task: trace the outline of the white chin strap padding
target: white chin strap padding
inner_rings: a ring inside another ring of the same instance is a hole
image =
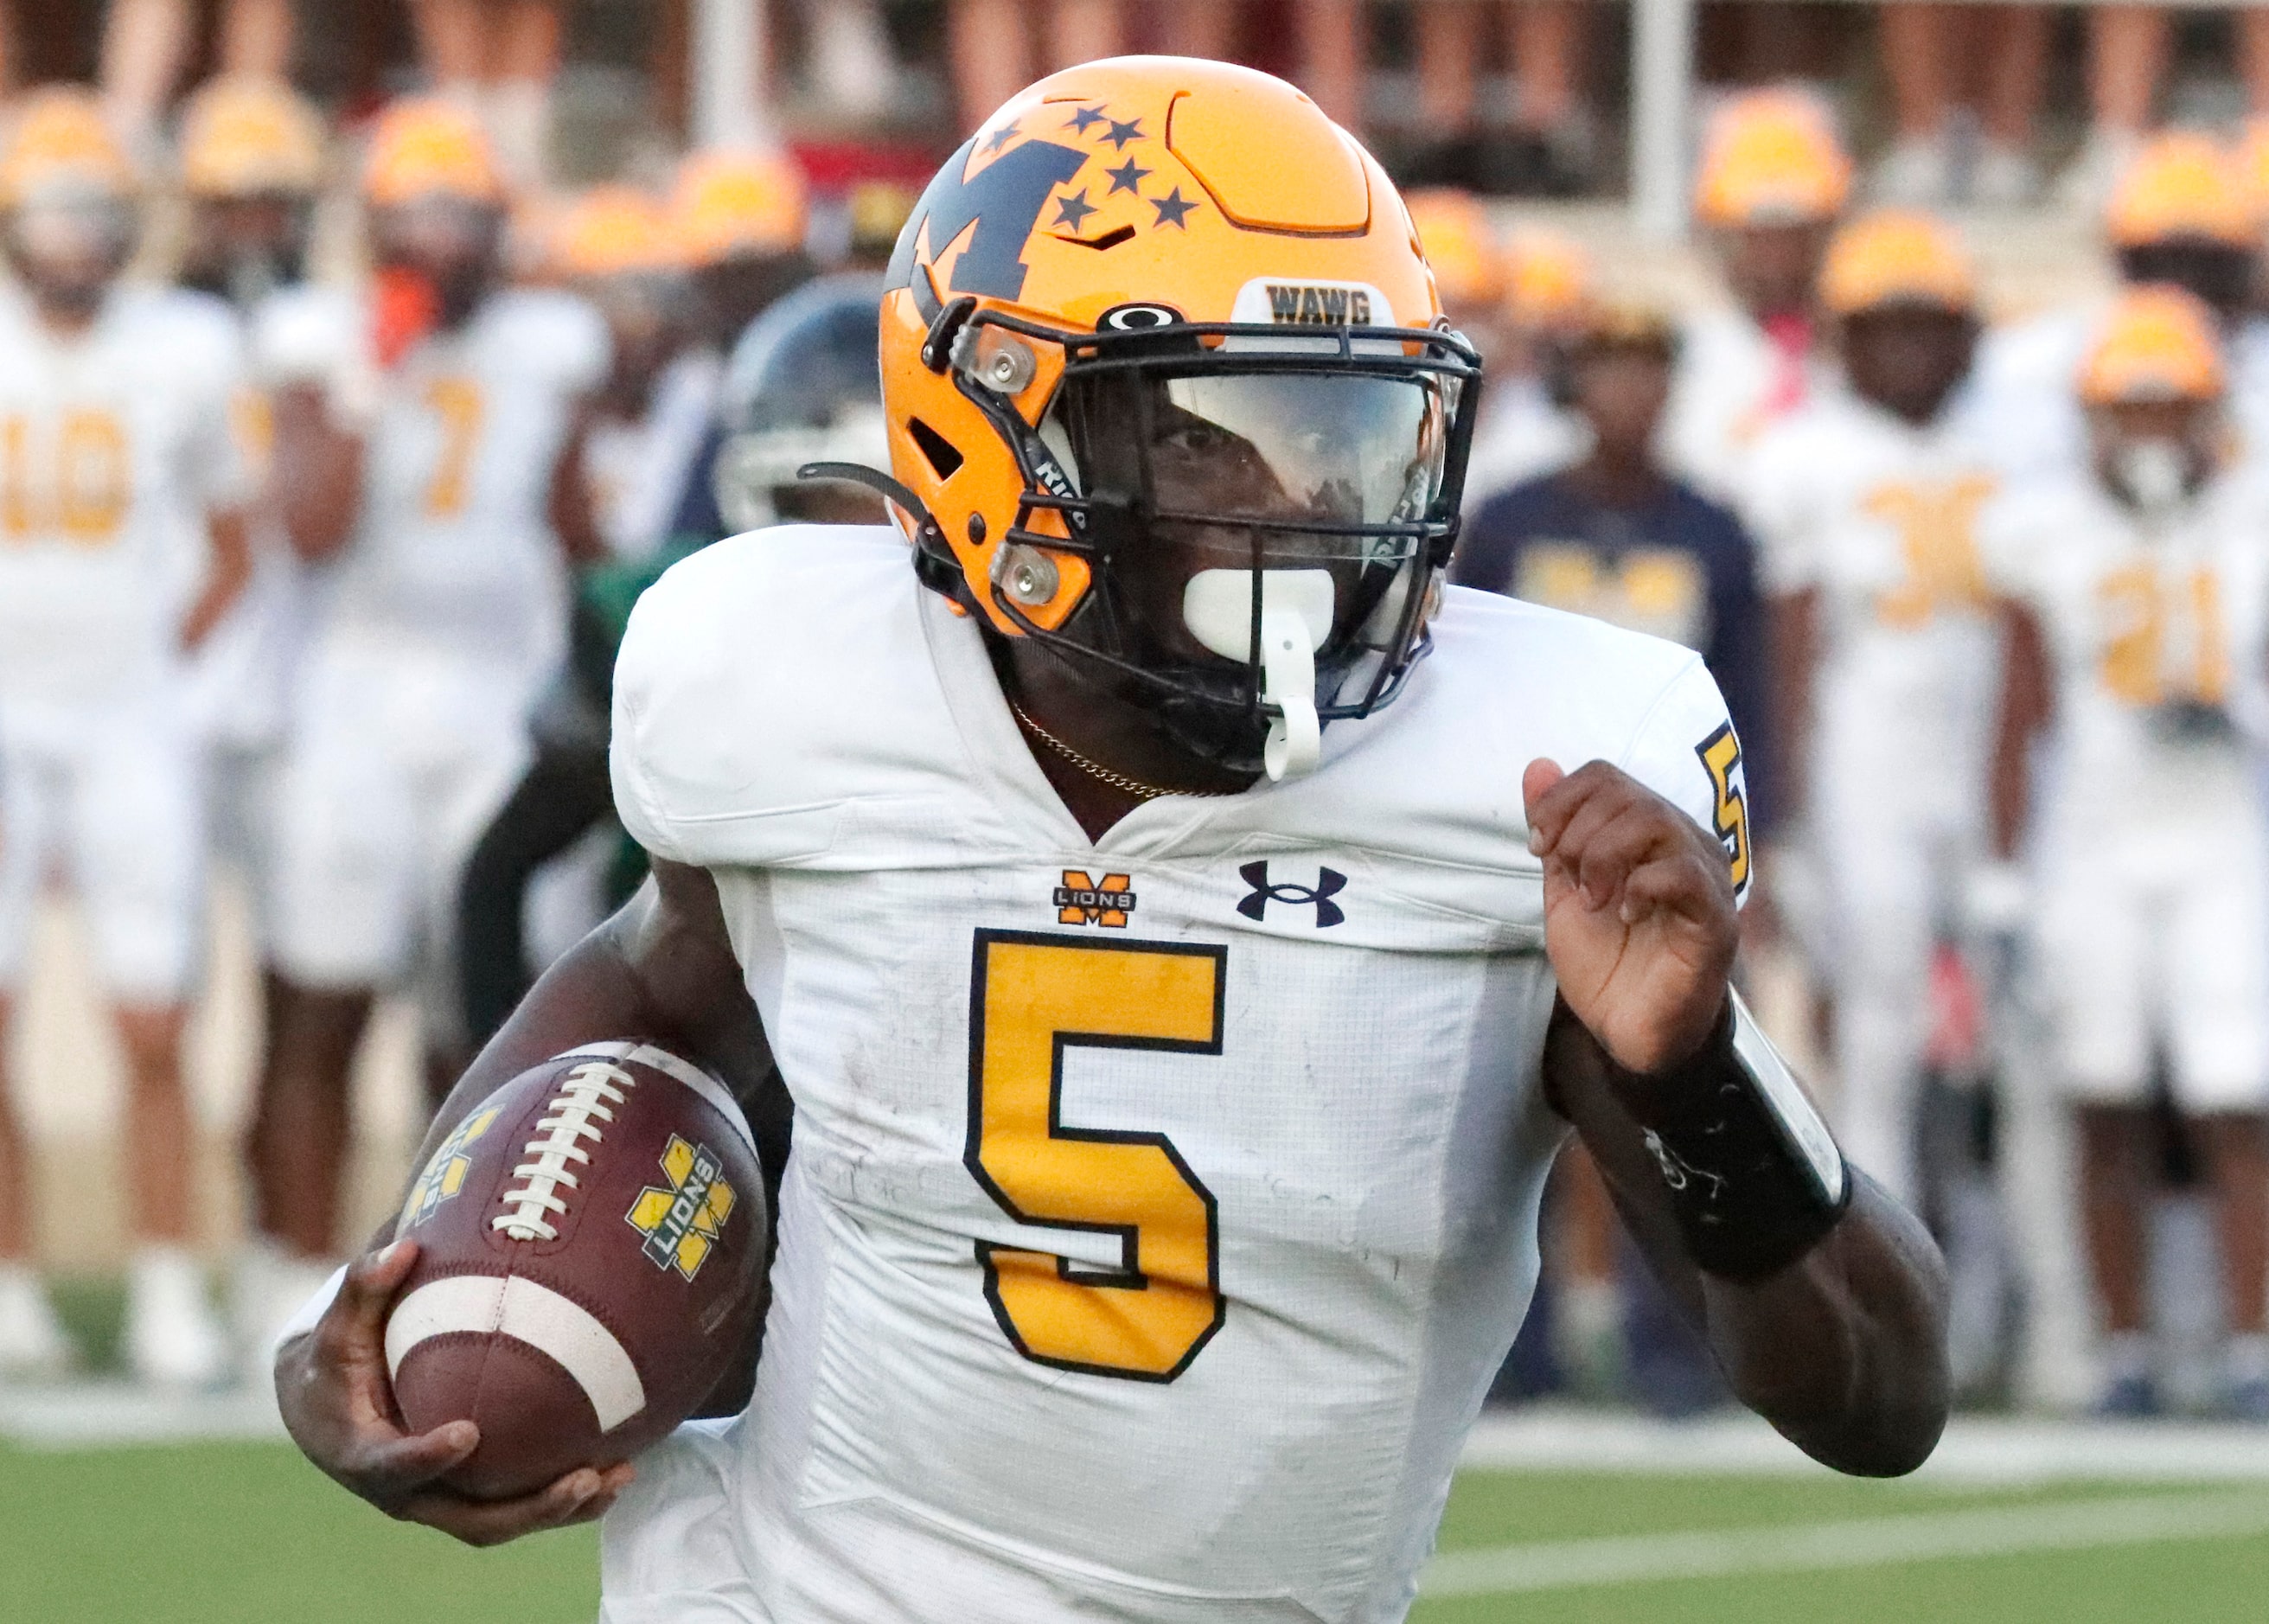
[[[1301,777],[1315,770],[1319,757],[1320,727],[1316,707],[1313,653],[1331,634],[1336,593],[1328,570],[1262,571],[1260,629],[1263,699],[1282,712],[1271,720],[1263,763],[1272,781]],[[1249,661],[1252,647],[1253,587],[1251,571],[1218,569],[1201,572],[1190,579],[1185,591],[1184,618],[1194,636],[1211,652],[1240,663]]]

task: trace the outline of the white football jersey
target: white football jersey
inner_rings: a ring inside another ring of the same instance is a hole
[[[1852,793],[1972,814],[1980,804],[1982,766],[1996,691],[1998,635],[1975,533],[1978,513],[1999,486],[1963,411],[1953,410],[1920,429],[1843,389],[1818,399],[1773,429],[1758,446],[1750,470],[1748,513],[1762,544],[1766,586],[1776,594],[1817,590],[1819,644],[1810,727],[1815,791]]]
[[[731,539],[676,566],[637,607],[617,670],[615,792],[625,824],[656,855],[714,873],[732,940],[798,1112],[757,1399],[741,1420],[680,1435],[608,1519],[605,1617],[855,1621],[1400,1620],[1410,1603],[1465,1433],[1522,1317],[1535,1274],[1538,1192],[1563,1132],[1536,1088],[1555,982],[1541,949],[1541,865],[1526,850],[1519,774],[1531,757],[1615,761],[1746,852],[1741,764],[1716,687],[1690,652],[1584,619],[1453,587],[1438,620],[1438,646],[1388,711],[1327,728],[1316,774],[1229,797],[1153,800],[1090,843],[1043,778],[1002,698],[978,628],[916,583],[904,541],[891,528],[789,527]]]
[[[559,292],[512,289],[491,294],[463,327],[422,338],[383,375],[367,436],[361,513],[344,551],[314,574],[317,637],[432,649],[534,670],[547,666],[558,648],[565,610],[565,570],[547,513],[551,478],[579,398],[599,382],[610,359],[605,324],[586,302]],[[366,349],[373,319],[365,299],[314,288],[278,301],[266,321],[273,347],[305,373],[309,354],[331,351],[343,373]]]
[[[0,697],[70,700],[130,691],[168,682],[180,668],[180,621],[211,568],[207,513],[243,501],[246,478],[231,434],[230,403],[241,373],[240,335],[225,305],[199,294],[129,286],[115,289],[86,333],[60,336],[41,322],[27,299],[14,290],[0,291]]]
[[[629,560],[645,558],[666,543],[695,461],[706,441],[724,367],[713,351],[698,350],[676,357],[656,379],[645,416],[632,423],[602,416],[592,424],[584,448],[584,470],[600,534],[615,557]]]
[[[2147,521],[2088,477],[2035,483],[1991,506],[1980,530],[1994,587],[2031,609],[2042,630],[2054,681],[2056,761],[2041,818],[2055,834],[2112,834],[2163,829],[2169,820],[2252,818],[2253,788],[2235,724],[2214,720],[2258,708],[2269,580],[2269,494],[2251,480],[2222,477],[2164,521]]]
[[[1683,323],[1671,392],[1657,436],[1659,451],[1670,469],[1716,500],[1738,506],[1744,493],[1747,462],[1762,435],[1778,421],[1839,387],[1835,372],[1816,352],[1792,360],[1751,315],[1737,307],[1724,306],[1701,311]]]

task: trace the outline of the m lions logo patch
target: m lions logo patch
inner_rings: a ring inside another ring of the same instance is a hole
[[[736,1200],[732,1186],[720,1177],[721,1160],[705,1146],[693,1145],[673,1133],[661,1160],[667,1186],[644,1188],[625,1216],[631,1226],[647,1236],[641,1252],[660,1269],[675,1268],[687,1281],[694,1279],[719,1239]]]

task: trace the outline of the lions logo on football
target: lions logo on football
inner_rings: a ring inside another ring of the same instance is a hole
[[[736,1200],[734,1190],[721,1176],[721,1160],[705,1146],[696,1147],[673,1133],[661,1160],[668,1186],[644,1188],[625,1216],[629,1224],[647,1236],[643,1253],[660,1268],[676,1268],[689,1281],[694,1279],[720,1236]]]

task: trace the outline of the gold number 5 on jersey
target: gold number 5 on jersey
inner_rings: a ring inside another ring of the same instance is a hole
[[[975,935],[972,987],[969,1126],[965,1163],[990,1196],[1017,1222],[1118,1236],[1123,1261],[1117,1270],[1087,1266],[1052,1254],[978,1243],[987,1296],[1007,1337],[1027,1359],[1059,1368],[1139,1380],[1170,1381],[1183,1371],[1223,1321],[1215,1200],[1164,1134],[1066,1127],[1061,1119],[1064,1055],[1072,1048],[1129,1049],[1218,1055],[1222,1045],[1225,949],[1203,945],[1072,940],[1059,936],[980,930]]]
[[[1733,779],[1741,762],[1741,745],[1729,720],[1696,747],[1696,752],[1711,779],[1714,794],[1713,824],[1727,851],[1733,883],[1737,897],[1744,892],[1750,876],[1751,846],[1745,794]]]

